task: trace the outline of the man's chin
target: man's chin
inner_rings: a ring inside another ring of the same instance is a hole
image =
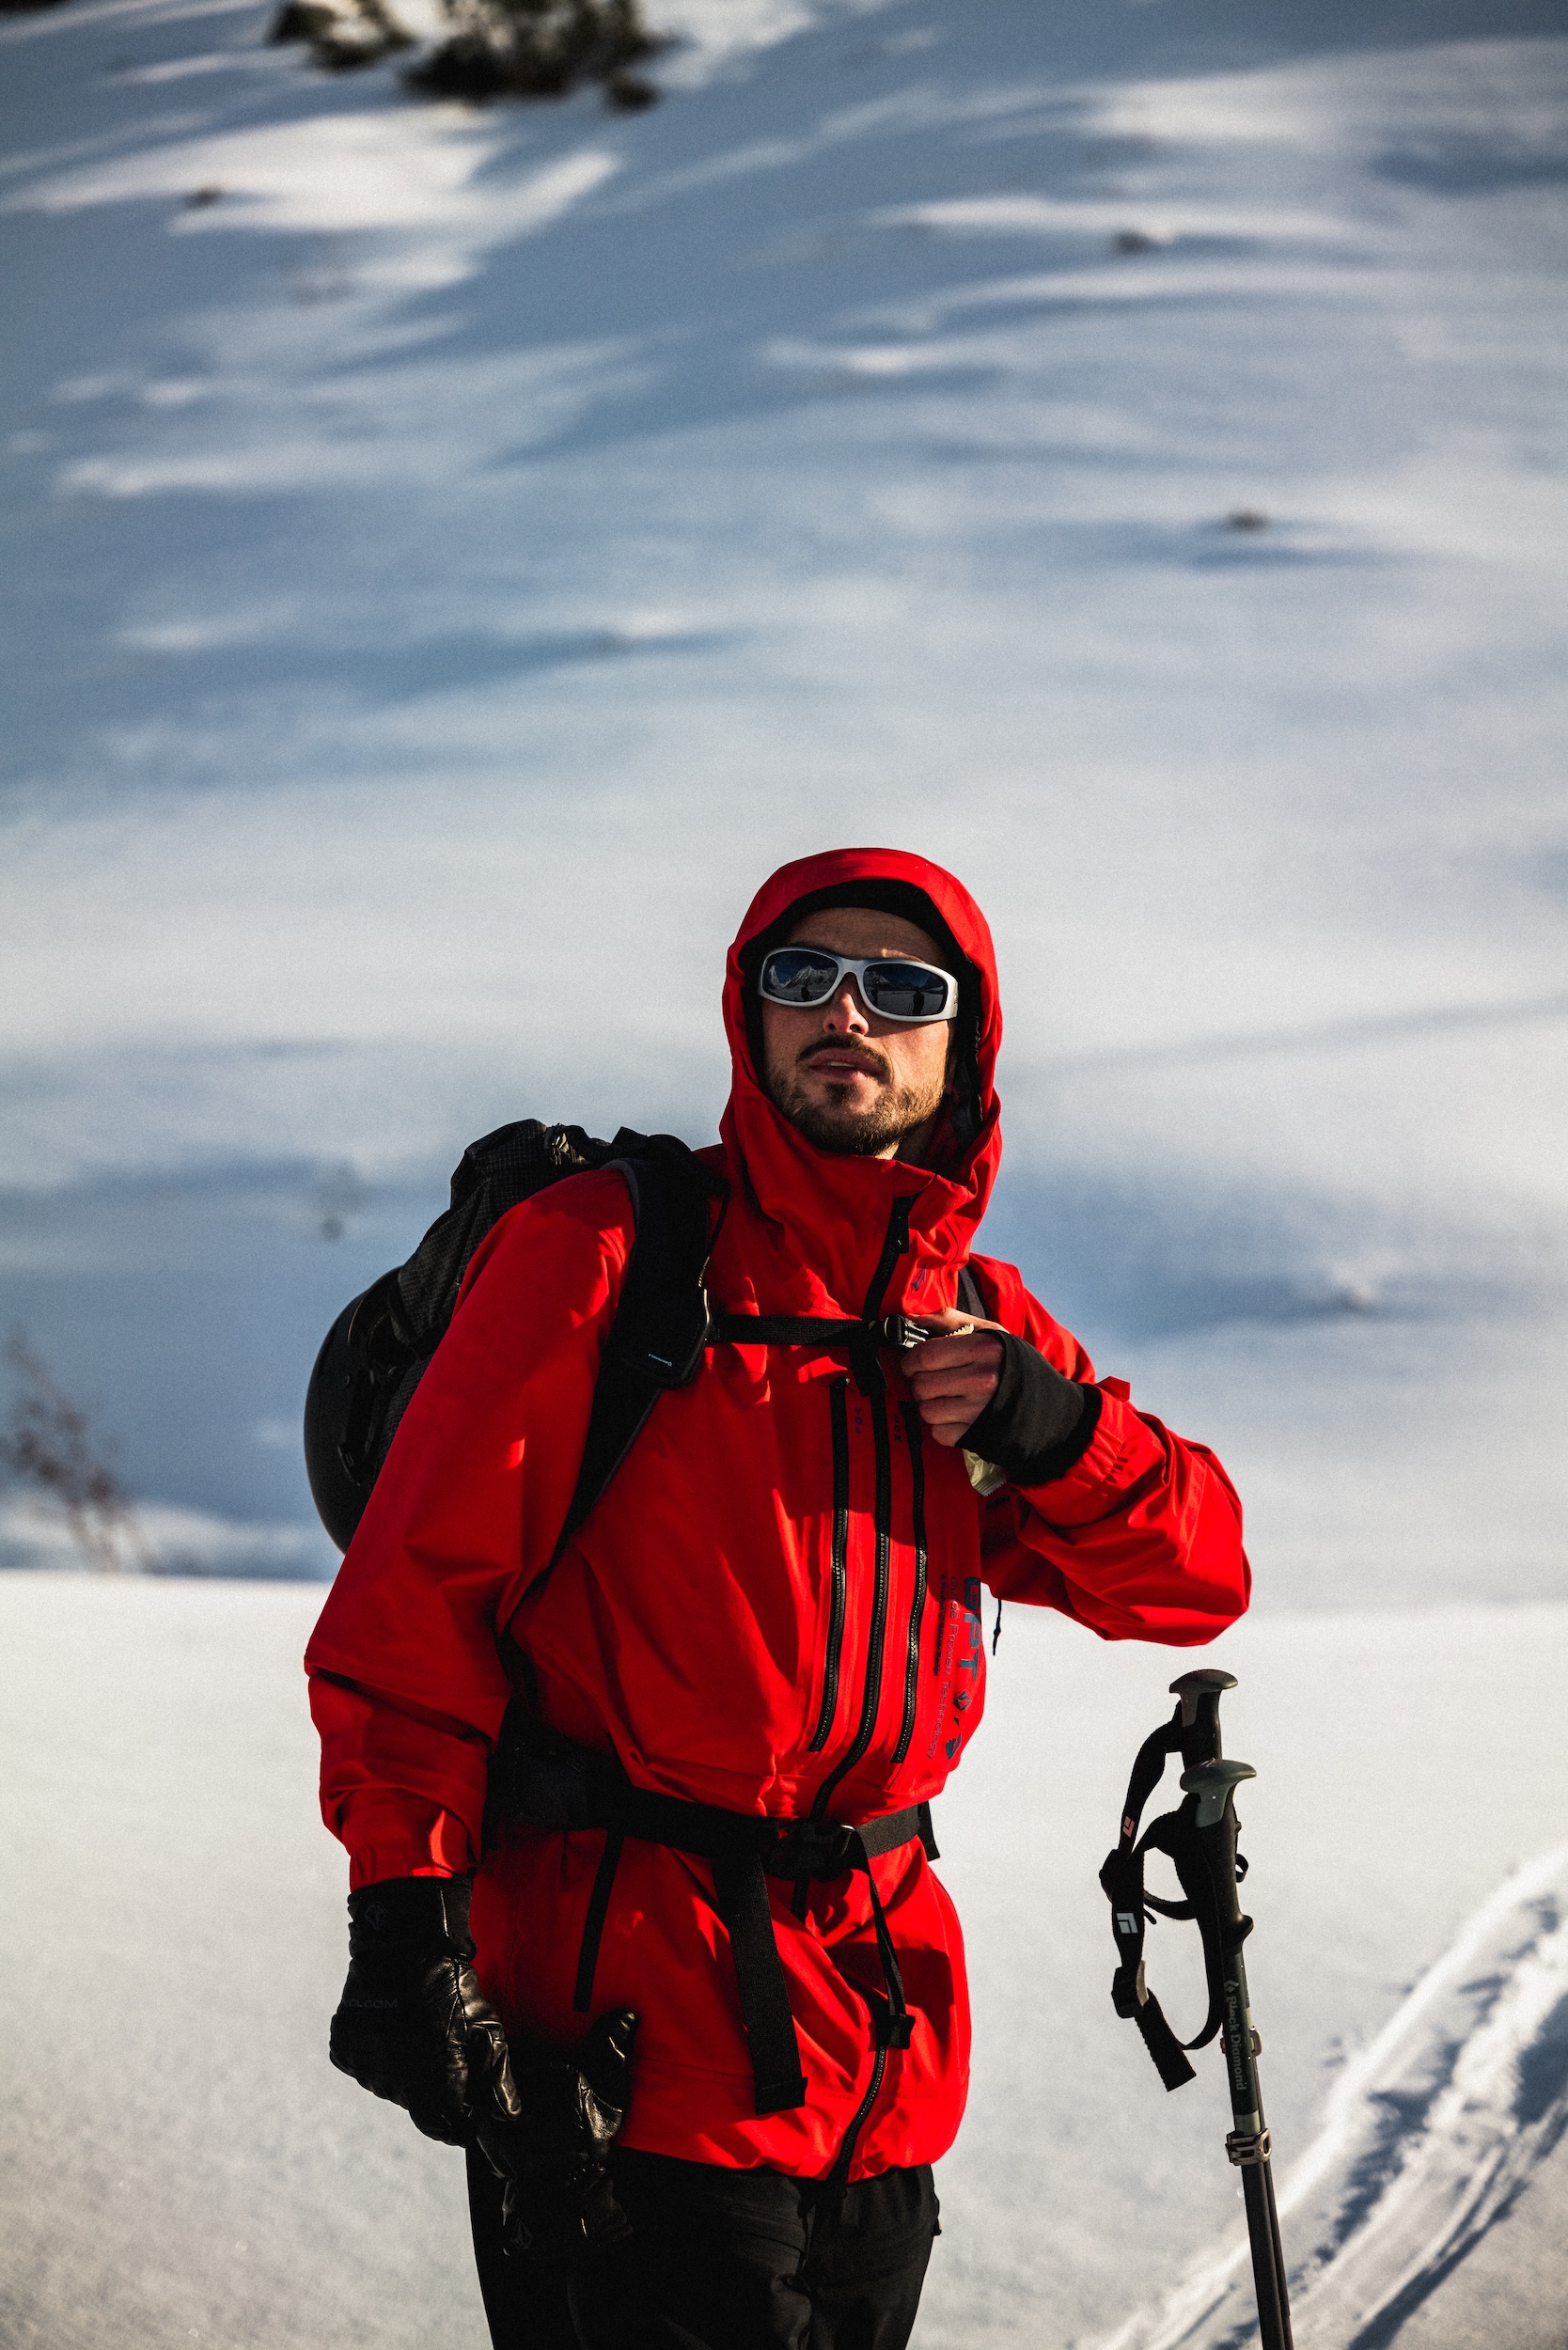
[[[846,1103],[821,1102],[798,1095],[783,1106],[792,1122],[816,1148],[838,1154],[873,1156],[894,1146],[921,1120],[903,1104],[878,1099],[860,1108]]]
[[[808,1111],[792,1120],[798,1130],[817,1148],[836,1154],[875,1156],[901,1138],[898,1131],[886,1132],[881,1121],[867,1120],[846,1120],[832,1113]]]

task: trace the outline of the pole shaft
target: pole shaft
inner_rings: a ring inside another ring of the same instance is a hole
[[[1271,2167],[1266,2160],[1243,2167],[1243,2182],[1258,2311],[1261,2350],[1293,2350],[1293,2337],[1278,2232]]]

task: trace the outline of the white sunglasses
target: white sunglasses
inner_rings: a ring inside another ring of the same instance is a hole
[[[795,1007],[813,1007],[826,1003],[839,992],[846,978],[853,978],[868,1009],[880,1017],[911,1025],[953,1020],[958,1012],[959,980],[935,965],[906,958],[852,959],[817,947],[796,946],[776,948],[763,959],[759,978],[759,992],[766,1000]]]

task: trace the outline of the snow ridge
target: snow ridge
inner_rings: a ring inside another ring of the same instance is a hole
[[[1280,2181],[1279,2202],[1298,2350],[1388,2350],[1407,2318],[1507,2213],[1568,2126],[1568,1841],[1525,1863],[1499,1885],[1333,2089],[1318,2138]],[[1099,2350],[1234,2350],[1256,2335],[1246,2234],[1206,2252],[1159,2307],[1139,2312],[1099,2345]]]

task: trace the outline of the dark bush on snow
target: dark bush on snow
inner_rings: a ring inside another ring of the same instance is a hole
[[[501,96],[557,98],[588,82],[600,82],[611,105],[629,110],[655,102],[657,90],[628,70],[661,46],[641,20],[638,0],[445,0],[455,27],[452,37],[405,72],[406,84],[422,94],[479,102]]]
[[[286,0],[270,26],[268,39],[274,43],[300,41],[309,44],[314,61],[326,70],[343,71],[376,63],[388,55],[414,46],[413,39],[380,0]]]

